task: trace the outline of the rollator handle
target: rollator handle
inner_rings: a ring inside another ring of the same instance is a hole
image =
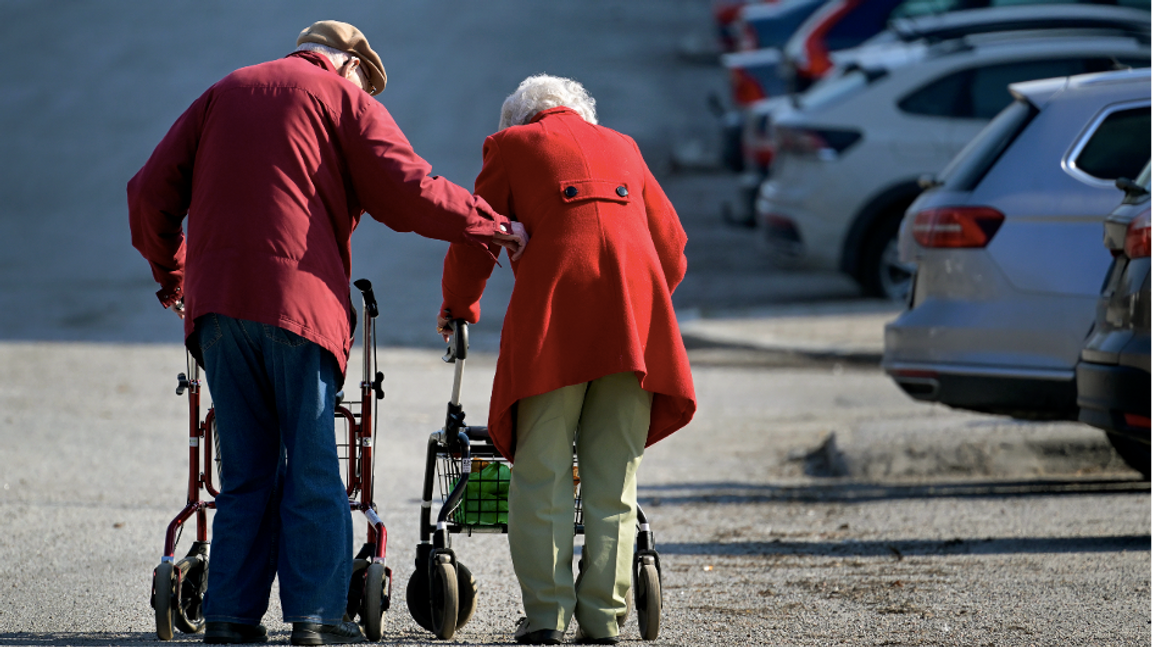
[[[446,363],[453,363],[458,359],[463,360],[467,358],[469,344],[468,337],[468,322],[463,319],[453,319],[447,325],[448,329],[452,332],[452,337],[449,343],[446,354],[443,359]]]
[[[358,279],[352,284],[363,293],[362,294],[367,316],[371,318],[376,318],[379,314],[377,302],[374,295],[371,282],[367,279]]]

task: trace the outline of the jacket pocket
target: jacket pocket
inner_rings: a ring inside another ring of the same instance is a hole
[[[618,203],[626,204],[631,201],[630,191],[626,183],[607,180],[586,179],[564,181],[559,183],[559,190],[562,200],[567,203],[571,203],[589,200],[605,200]]]

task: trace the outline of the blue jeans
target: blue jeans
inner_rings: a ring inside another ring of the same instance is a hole
[[[221,462],[221,492],[216,498],[208,584],[203,611],[206,621],[258,624],[266,613],[273,579],[279,577],[284,622],[338,623],[344,618],[352,563],[352,521],[335,442],[334,405],[340,374],[336,358],[318,345],[279,327],[212,314],[197,318],[195,334],[202,354],[215,412]]]

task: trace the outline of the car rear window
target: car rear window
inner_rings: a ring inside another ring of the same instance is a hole
[[[965,192],[973,190],[1008,147],[1039,112],[1032,104],[1022,99],[1013,102],[996,116],[979,134],[964,147],[940,173],[939,180],[947,190]]]
[[[1098,122],[1087,141],[1072,154],[1071,165],[1078,171],[1100,180],[1113,181],[1120,177],[1131,178],[1139,174],[1152,153],[1152,119],[1147,105],[1114,111]]]
[[[1072,75],[1098,70],[1099,66],[1094,61],[1077,58],[1023,61],[971,68],[953,73],[912,92],[899,102],[898,106],[904,112],[929,116],[977,119],[991,119],[1012,102],[1012,98],[1007,88],[1009,84],[1024,81]]]

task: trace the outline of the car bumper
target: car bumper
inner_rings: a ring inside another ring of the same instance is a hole
[[[783,268],[816,270],[839,271],[840,265],[839,253],[847,227],[845,223],[832,223],[816,216],[811,196],[820,190],[813,180],[819,174],[807,173],[797,176],[793,173],[777,174],[778,168],[773,168],[771,177],[760,188],[755,205],[757,222],[762,232],[761,242],[773,264]]]
[[[1092,426],[1149,444],[1150,436],[1149,418],[1152,413],[1149,394],[1152,389],[1152,381],[1149,372],[1127,366],[1101,364],[1081,361],[1076,368],[1077,403],[1080,408],[1079,420]]]
[[[940,403],[956,408],[1033,420],[1077,420],[1075,374],[1070,370],[1012,370],[997,367],[903,362],[886,362],[882,368],[907,394],[917,400]]]

